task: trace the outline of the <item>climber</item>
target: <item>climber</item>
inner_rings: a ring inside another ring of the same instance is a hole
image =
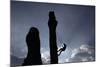
[[[65,51],[67,45],[65,43],[61,44],[64,45],[59,49],[57,50],[58,54],[58,57],[60,55],[62,51]]]

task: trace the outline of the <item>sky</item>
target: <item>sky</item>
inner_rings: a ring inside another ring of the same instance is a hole
[[[39,32],[40,39],[41,45],[41,54],[43,62],[48,64],[50,60],[50,56],[49,51],[50,51],[49,46],[49,36],[48,19],[49,18],[48,15],[49,11],[53,11],[55,12],[56,20],[58,21],[57,30],[56,28],[57,41],[57,45],[59,49],[62,45],[60,44],[64,43],[67,44],[67,48],[66,49],[59,57],[59,63],[74,62],[90,61],[94,61],[95,59],[95,23],[95,7],[93,6],[85,6],[79,5],[61,4],[56,4],[44,3],[34,2],[12,1],[11,4],[11,57],[14,56],[18,58],[25,58],[27,55],[27,50],[26,41],[25,43],[26,36],[30,28],[30,27],[34,27],[38,28]],[[17,63],[16,61],[15,64]]]

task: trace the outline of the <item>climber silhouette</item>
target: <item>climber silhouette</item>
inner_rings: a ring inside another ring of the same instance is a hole
[[[49,39],[50,53],[50,57],[51,61],[50,59],[51,64],[57,64],[58,62],[58,56],[57,51],[58,47],[57,49],[56,35],[56,29],[57,23],[55,15],[53,11],[50,11],[49,14],[48,26],[49,28]]]
[[[31,27],[26,37],[26,41],[28,49],[28,53],[26,58],[24,59],[24,63],[22,64],[23,66],[32,65],[38,65],[42,64],[41,56],[40,51],[40,43],[39,32],[37,28],[33,27]]]
[[[57,50],[58,54],[58,57],[61,53],[61,52],[66,50],[66,46],[67,47],[65,43],[61,44],[64,45],[59,49]]]

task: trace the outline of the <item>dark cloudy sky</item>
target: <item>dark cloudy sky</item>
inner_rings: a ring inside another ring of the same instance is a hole
[[[90,6],[74,5],[56,4],[32,2],[12,1],[11,4],[11,55],[15,56],[19,58],[25,58],[27,54],[27,50],[26,41],[25,43],[26,36],[31,26],[36,27],[39,29],[41,44],[41,51],[42,57],[49,60],[49,37],[48,20],[48,15],[49,11],[54,11],[56,16],[56,18],[58,22],[56,33],[57,35],[57,40],[58,48],[62,46],[61,44],[64,43],[66,43],[68,47],[67,47],[66,51],[62,53],[59,57],[59,63],[70,62],[88,61],[90,61],[94,60],[94,56],[95,38],[95,8],[94,6]]]

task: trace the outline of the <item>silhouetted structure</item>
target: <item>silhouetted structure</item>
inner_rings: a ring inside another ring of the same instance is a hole
[[[58,47],[57,49],[56,36],[56,30],[57,22],[53,11],[50,11],[49,14],[49,19],[48,23],[49,29],[49,41],[50,45],[49,43],[50,47],[50,54],[51,64],[57,64],[58,62],[58,56],[57,51]]]
[[[26,37],[26,41],[28,49],[28,53],[26,58],[25,59],[23,65],[22,63],[23,66],[30,65],[38,65],[42,64],[41,56],[40,51],[40,45],[39,32],[37,28],[33,27],[32,27]]]

